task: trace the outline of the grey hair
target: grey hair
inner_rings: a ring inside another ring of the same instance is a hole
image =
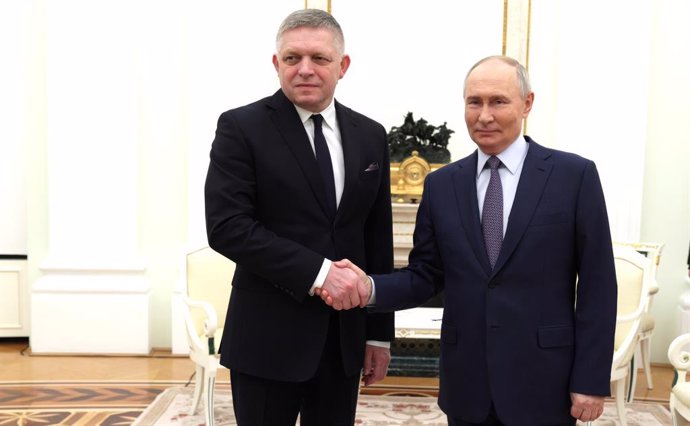
[[[339,24],[333,16],[327,12],[319,9],[302,9],[292,13],[285,18],[279,27],[276,38],[276,48],[279,52],[282,38],[285,32],[303,27],[314,28],[314,29],[321,28],[326,29],[332,33],[334,40],[334,46],[341,56],[344,54],[344,36],[341,28]]]
[[[520,88],[520,92],[523,98],[526,98],[531,92],[531,87],[528,73],[524,66],[514,59],[510,57],[501,55],[494,55],[483,58],[473,65],[468,72],[465,78],[463,89],[463,93],[464,93],[467,81],[473,70],[483,63],[493,60],[498,60],[515,68],[516,70],[516,75]]]

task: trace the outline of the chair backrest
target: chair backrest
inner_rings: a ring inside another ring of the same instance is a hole
[[[634,352],[634,348],[639,330],[642,315],[646,305],[650,283],[652,279],[651,272],[651,262],[643,255],[637,252],[634,248],[626,246],[614,246],[614,257],[618,287],[617,316],[615,336],[614,368],[628,363]]]
[[[614,242],[614,247],[621,246],[627,246],[631,247],[636,251],[646,257],[650,260],[650,267],[651,269],[650,273],[652,280],[650,283],[650,296],[652,296],[658,292],[658,284],[656,279],[658,267],[661,259],[661,256],[665,243],[635,242]]]
[[[186,273],[187,295],[191,299],[210,303],[216,312],[218,327],[223,327],[225,320],[231,288],[231,283],[235,268],[235,263],[208,247],[203,247],[186,254]],[[192,317],[198,335],[203,331],[203,312],[192,312]]]

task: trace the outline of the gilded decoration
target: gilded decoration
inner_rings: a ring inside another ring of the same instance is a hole
[[[402,125],[392,127],[387,135],[391,162],[391,192],[393,201],[400,203],[416,203],[420,201],[426,176],[431,172],[450,162],[450,153],[447,147],[450,137],[455,132],[447,127],[445,122],[438,126],[432,125],[422,118],[415,120],[412,112],[407,112]]]
[[[431,172],[445,165],[441,163],[429,163],[424,158],[420,157],[418,151],[413,151],[411,156],[399,163],[391,163],[391,194],[394,202],[401,203],[418,203],[421,199],[424,181],[427,175]]]

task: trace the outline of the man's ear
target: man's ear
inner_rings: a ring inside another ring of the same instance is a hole
[[[274,67],[276,71],[277,73],[279,69],[279,63],[278,59],[277,54],[273,54],[272,60]]]
[[[340,63],[340,72],[339,79],[343,78],[346,72],[350,65],[351,60],[349,56],[350,55],[344,55]]]
[[[526,118],[531,110],[533,104],[534,98],[534,92],[530,92],[528,96],[525,98],[524,102],[524,106],[523,115],[522,113],[523,118]]]

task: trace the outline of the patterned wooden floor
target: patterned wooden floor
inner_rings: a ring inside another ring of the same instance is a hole
[[[125,382],[49,382],[0,383],[0,426],[63,425],[87,426],[106,425],[130,425],[147,406],[164,390],[172,386],[180,386],[185,384],[178,382],[143,383]]]

